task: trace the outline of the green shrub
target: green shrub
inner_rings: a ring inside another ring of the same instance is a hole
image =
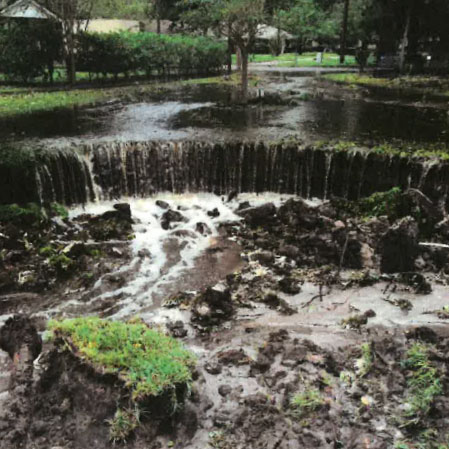
[[[60,28],[57,24],[49,23],[39,23],[45,21],[23,20],[21,21],[10,21],[6,27],[0,26],[0,70],[10,79],[27,82],[37,77],[43,76],[51,82],[53,78],[54,66],[54,61],[61,58],[62,50],[62,34]]]
[[[224,44],[209,38],[178,35],[160,35],[153,33],[131,33],[121,32],[104,34],[94,33],[82,33],[78,35],[78,46],[77,69],[93,74],[105,76],[109,74],[116,76],[122,72],[127,75],[131,72],[138,73],[144,73],[149,77],[154,71],[163,76],[174,72],[179,75],[198,74],[206,74],[221,71],[226,59],[226,48]]]

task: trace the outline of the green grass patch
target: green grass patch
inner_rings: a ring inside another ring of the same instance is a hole
[[[449,80],[443,78],[419,76],[407,76],[392,78],[378,78],[366,74],[344,73],[342,74],[328,74],[324,75],[325,79],[341,84],[347,85],[350,87],[375,87],[401,91],[401,90],[419,94],[431,94],[445,97],[449,96]]]
[[[49,328],[52,332],[53,338],[60,337],[68,343],[68,347],[74,347],[77,354],[104,372],[118,375],[130,389],[134,400],[142,399],[148,396],[157,396],[181,384],[189,384],[191,380],[191,371],[195,364],[195,356],[183,347],[177,340],[150,329],[143,323],[138,321],[126,323],[105,320],[91,317],[58,321],[50,321]]]
[[[290,402],[291,414],[297,418],[302,418],[307,415],[317,410],[324,405],[325,401],[321,393],[318,389],[314,388],[310,388],[293,396]]]
[[[0,118],[17,115],[72,107],[92,104],[107,99],[111,96],[108,91],[99,89],[95,90],[77,90],[46,92],[35,92],[21,93],[13,95],[7,95],[0,97]]]
[[[402,363],[402,367],[407,371],[406,376],[407,380],[408,394],[406,400],[408,407],[404,413],[404,427],[415,426],[421,423],[427,416],[431,410],[437,396],[443,394],[443,390],[438,371],[432,364],[428,356],[429,348],[425,345],[420,343],[416,343],[407,351],[406,358]]]
[[[317,54],[316,52],[307,52],[300,55],[293,53],[287,53],[277,56],[269,54],[256,54],[250,55],[249,60],[250,63],[257,63],[276,62],[279,67],[335,67],[356,66],[357,64],[354,56],[348,55],[346,56],[344,65],[340,64],[340,56],[335,53],[323,53],[323,59],[321,63],[317,62],[316,58]],[[234,65],[237,63],[237,59],[236,55],[233,55],[232,61]]]

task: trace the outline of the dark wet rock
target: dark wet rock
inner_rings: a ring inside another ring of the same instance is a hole
[[[206,235],[211,234],[211,231],[208,225],[202,222],[198,222],[196,225],[196,232],[201,233],[199,234]]]
[[[264,265],[268,265],[272,264],[275,260],[275,256],[272,252],[268,251],[261,251],[259,252],[254,254],[250,257],[253,259]]]
[[[170,225],[173,223],[185,222],[188,220],[178,211],[168,210],[162,215],[161,224],[162,228],[166,230],[170,229]]]
[[[231,202],[232,201],[238,197],[238,192],[234,190],[235,191],[230,192],[227,198],[227,202]]]
[[[427,343],[434,344],[438,342],[439,338],[438,334],[432,329],[426,326],[420,326],[409,330],[406,334],[407,339],[413,339],[420,340]]]
[[[381,271],[385,273],[406,272],[410,272],[414,271],[416,258],[418,253],[418,227],[416,221],[410,217],[405,217],[394,224],[386,233],[382,238],[381,247]]]
[[[283,277],[279,282],[279,287],[282,292],[286,294],[294,295],[300,293],[301,289],[301,282],[293,278],[289,277]]]
[[[289,257],[289,258],[294,260],[295,259],[300,255],[300,250],[297,246],[291,245],[281,245],[279,249],[279,253],[283,256]]]
[[[225,351],[219,352],[217,355],[217,360],[220,364],[225,366],[232,365],[236,366],[249,364],[251,361],[250,357],[247,355],[243,349],[232,349]]]
[[[376,313],[371,309],[362,314],[359,314],[353,315],[345,319],[341,323],[343,327],[355,330],[359,330],[368,323],[368,319],[376,316]]]
[[[307,229],[314,229],[320,224],[320,217],[316,208],[311,206],[301,199],[290,199],[281,206],[278,211],[278,216],[283,223],[292,226],[298,226]]]
[[[272,293],[268,293],[263,299],[263,302],[271,308],[276,309],[282,314],[287,315],[291,315],[297,312],[297,309],[293,307],[284,299]]]
[[[173,323],[171,322],[167,323],[167,328],[172,336],[176,338],[183,338],[187,336],[188,332],[184,325],[183,321],[177,320],[179,321],[177,321]]]
[[[132,219],[131,208],[129,204],[127,203],[119,203],[113,205],[114,209],[120,214],[120,219],[131,221]]]
[[[146,248],[139,250],[137,254],[139,258],[143,259],[146,258],[150,258],[151,256],[151,252]]]
[[[220,212],[219,212],[218,208],[214,208],[213,210],[207,212],[207,214],[209,217],[216,218],[220,216]]]
[[[276,213],[276,206],[272,203],[268,203],[257,207],[252,207],[238,211],[239,215],[243,216],[246,222],[247,222],[253,226],[257,226],[267,224],[272,221]]]
[[[222,365],[216,361],[208,361],[204,366],[205,370],[210,374],[213,375],[217,375],[221,373],[222,371]]]
[[[157,200],[155,204],[162,209],[167,210],[171,207],[170,206],[167,202],[161,200]]]
[[[219,396],[225,397],[229,395],[232,391],[232,387],[230,385],[224,384],[225,385],[220,385],[218,388],[218,393],[221,395]]]
[[[220,284],[216,285],[218,286],[208,288],[195,299],[192,308],[192,322],[203,327],[208,327],[217,325],[231,318],[234,312],[234,307],[229,289]]]
[[[432,286],[421,273],[413,272],[407,273],[401,273],[399,280],[407,285],[411,286],[416,294],[421,294],[426,295],[432,293]]]
[[[238,209],[236,210],[240,211],[245,210],[251,208],[251,205],[249,201],[245,201],[240,203],[239,204]]]

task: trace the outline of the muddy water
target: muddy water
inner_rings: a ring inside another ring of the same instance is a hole
[[[154,95],[151,100],[132,104],[113,103],[99,107],[33,115],[20,119],[0,122],[0,137],[12,140],[33,139],[48,139],[48,143],[57,145],[69,142],[116,140],[146,140],[153,139],[168,140],[190,138],[230,140],[235,139],[253,139],[276,140],[294,135],[304,138],[322,139],[335,138],[341,139],[382,141],[396,138],[411,141],[433,142],[438,141],[449,142],[449,121],[446,109],[425,107],[421,104],[401,101],[401,97],[387,96],[374,92],[362,99],[350,98],[344,100],[332,98],[332,92],[320,98],[309,98],[314,73],[291,71],[275,72],[264,73],[258,87],[263,89],[264,99],[247,106],[239,106],[234,103],[239,94],[230,86],[207,85],[203,86],[186,86],[168,93]]]

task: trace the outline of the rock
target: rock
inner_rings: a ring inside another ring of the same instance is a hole
[[[192,322],[204,327],[208,327],[220,324],[222,322],[230,319],[234,312],[234,307],[229,289],[225,288],[222,284],[219,284],[214,287],[208,288],[195,299],[192,308]]]
[[[236,210],[240,211],[245,210],[252,207],[249,201],[245,201],[240,203],[239,204],[238,209]]]
[[[229,386],[231,385],[223,384],[225,385],[220,385],[218,389],[218,393],[223,397],[225,397],[229,395],[232,391],[232,388]]]
[[[206,362],[204,368],[209,374],[213,375],[217,375],[221,373],[222,371],[222,365],[216,362]]]
[[[132,221],[132,217],[130,204],[126,203],[119,203],[112,206],[119,214],[121,219],[126,220],[131,222]]]
[[[301,289],[301,287],[300,282],[293,278],[289,277],[285,277],[280,280],[278,284],[281,291],[286,294],[294,295],[300,293]]]
[[[204,223],[200,222],[199,221],[196,225],[196,232],[200,233],[202,235],[206,235],[211,234],[211,231],[208,225]]]
[[[276,206],[272,203],[266,203],[266,204],[256,207],[239,210],[239,215],[243,216],[246,222],[253,226],[260,226],[272,221],[276,213]]]
[[[185,329],[184,324],[182,321],[179,320],[173,323],[167,323],[167,327],[171,335],[176,338],[182,338],[186,337],[188,333],[187,329]]]
[[[171,223],[186,222],[187,220],[179,211],[167,210],[163,215],[161,220],[161,224],[162,228],[166,230],[170,229],[170,227]]]
[[[171,207],[170,206],[167,202],[161,200],[157,200],[155,204],[162,209],[167,210]]]
[[[3,271],[0,271],[0,293],[4,293],[12,289],[15,285],[14,278],[10,273],[5,270],[1,270]]]
[[[212,211],[208,211],[207,214],[209,217],[216,218],[220,216],[220,212],[219,212],[218,208],[214,208]]]
[[[262,251],[252,255],[251,258],[255,260],[264,265],[269,265],[273,263],[275,259],[275,257],[273,253],[269,251]]]
[[[231,350],[223,351],[217,354],[217,358],[219,363],[223,365],[232,365],[237,366],[249,364],[251,361],[250,357],[245,353],[243,349],[237,350],[236,348]]]
[[[82,242],[72,242],[63,249],[62,252],[64,254],[70,258],[75,258],[79,257],[84,254],[86,254],[86,245]]]
[[[300,255],[300,251],[298,247],[291,245],[281,245],[279,249],[279,253],[282,255],[294,260],[295,259]]]
[[[381,239],[381,271],[385,273],[406,272],[410,272],[414,271],[414,263],[418,253],[418,227],[415,221],[412,217],[406,217],[394,223]]]
[[[432,286],[421,273],[407,272],[409,273],[401,273],[400,280],[404,283],[412,287],[416,294],[421,294],[426,295],[432,293]]]
[[[309,230],[315,229],[318,225],[320,218],[317,208],[309,205],[303,199],[290,199],[279,208],[278,215],[281,221],[285,224],[292,226],[299,226]]]
[[[237,198],[238,194],[238,192],[237,191],[234,191],[230,192],[227,198],[227,202],[231,202],[233,200]]]

